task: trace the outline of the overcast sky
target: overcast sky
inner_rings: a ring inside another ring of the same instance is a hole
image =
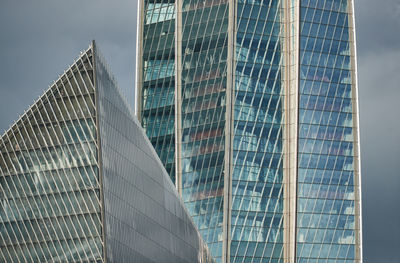
[[[92,39],[96,39],[99,47],[110,66],[129,102],[133,104],[134,92],[136,13],[136,0],[107,1],[103,0],[0,0],[0,133],[9,127],[28,106],[72,63],[82,50],[86,49]],[[400,263],[400,257],[400,76],[400,0],[357,0],[356,5],[356,14],[360,111],[363,195],[364,263]]]

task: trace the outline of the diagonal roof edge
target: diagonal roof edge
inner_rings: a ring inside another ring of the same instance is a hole
[[[57,79],[53,81],[51,85],[38,97],[34,100],[34,101],[28,108],[24,110],[24,113],[19,115],[18,119],[13,122],[9,127],[8,129],[4,130],[3,131],[0,136],[1,139],[14,128],[16,127],[18,123],[22,120],[23,117],[27,115],[28,111],[32,110],[32,109],[36,104],[39,100],[40,100],[48,93],[49,93],[56,83],[62,79],[66,75],[69,70],[72,70],[72,67],[90,51],[93,49],[93,45],[94,41],[93,41],[86,50],[80,52],[80,55],[76,58],[75,58],[73,63],[68,66],[61,75],[59,75]]]

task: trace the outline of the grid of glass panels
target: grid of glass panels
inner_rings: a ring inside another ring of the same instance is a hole
[[[92,52],[91,47],[56,81],[0,139],[0,262],[65,262],[102,261],[103,248],[101,238],[102,233],[100,215],[99,186],[97,154],[98,148],[96,134],[95,103],[93,83],[93,75]]]
[[[283,262],[283,200],[282,125],[282,110],[283,106],[281,65],[283,61],[281,29],[281,23],[282,9],[280,0],[266,1],[252,1],[238,0],[237,4],[236,39],[235,51],[234,122],[232,189],[231,233],[231,247],[230,254],[231,262]]]
[[[142,45],[143,53],[143,69],[141,97],[142,103],[141,114],[141,123],[164,165],[173,182],[175,182],[175,164],[174,160],[175,156],[175,124],[174,120],[175,110],[174,102],[175,88],[175,38],[174,34],[175,28],[175,0],[144,0],[144,6],[143,41]]]
[[[299,109],[298,175],[297,254],[297,262],[354,262],[355,254],[355,231],[354,154],[353,105],[351,73],[352,69],[350,48],[354,43],[350,43],[349,13],[351,8],[348,4],[349,0],[302,0],[300,14],[301,31],[300,40],[300,86]]]
[[[228,0],[183,0],[182,5],[182,91],[182,192],[183,198],[198,228],[217,262],[221,262],[222,252],[222,240],[224,172],[225,140],[225,105],[228,40]]]

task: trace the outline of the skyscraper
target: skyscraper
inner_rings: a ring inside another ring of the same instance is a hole
[[[358,109],[353,0],[165,0],[159,1],[139,0],[136,112],[150,139],[156,149],[217,262],[361,262],[361,205]]]
[[[94,43],[75,61],[75,62],[14,124],[0,139],[0,262],[206,262],[213,262],[208,250],[156,153],[136,118],[127,106]]]

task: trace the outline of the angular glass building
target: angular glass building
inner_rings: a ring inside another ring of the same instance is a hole
[[[136,114],[175,184],[198,228],[217,262],[361,262],[361,198],[358,110],[354,16],[353,0],[140,0],[139,5],[136,107]]]
[[[208,250],[155,151],[136,118],[117,89],[116,83],[94,43],[90,46],[12,126],[0,139],[0,262],[191,262],[213,262]]]

